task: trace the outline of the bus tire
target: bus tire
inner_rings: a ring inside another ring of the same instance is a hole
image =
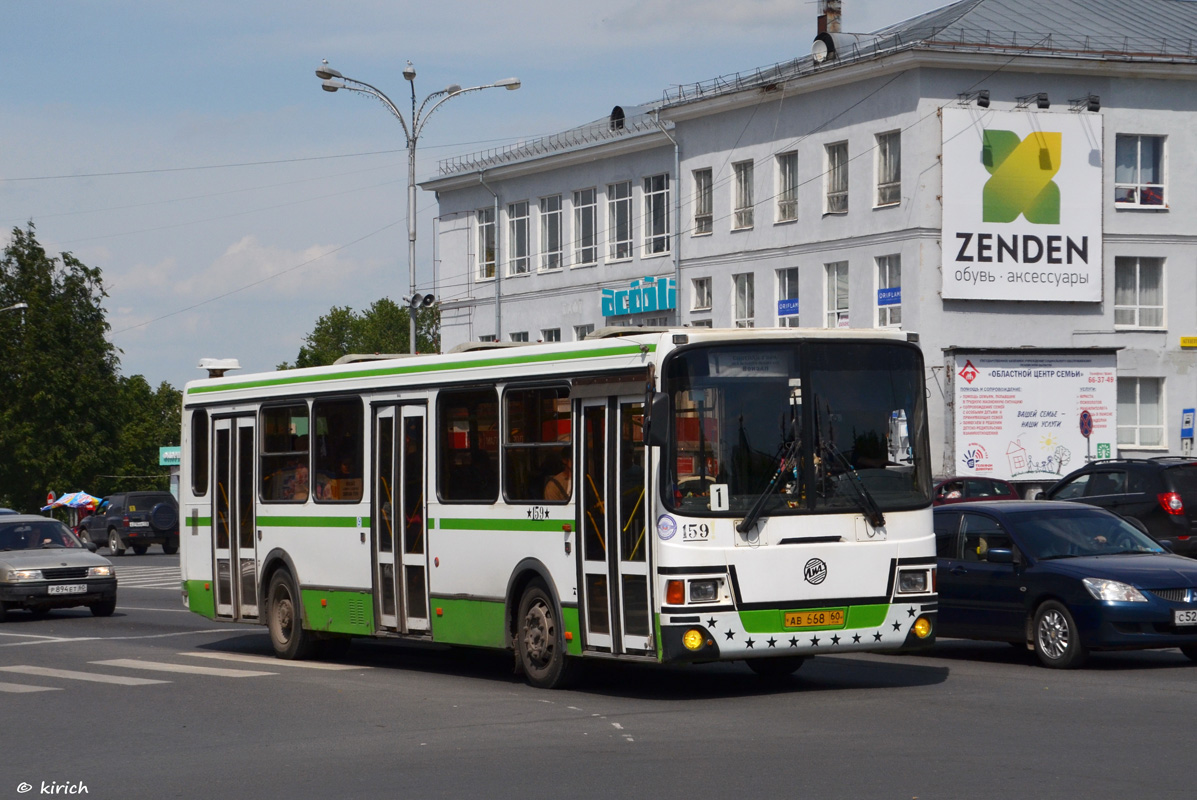
[[[288,660],[301,660],[309,657],[314,649],[315,643],[314,635],[303,628],[299,593],[293,578],[286,569],[278,569],[271,578],[267,595],[267,622],[272,646],[277,657]]]
[[[535,687],[548,689],[563,688],[568,682],[573,670],[572,660],[566,654],[563,625],[555,605],[545,585],[537,579],[529,584],[522,595],[517,618],[516,647],[520,665],[529,683]]]
[[[787,678],[796,672],[806,661],[808,657],[796,656],[750,659],[746,661],[749,668],[759,677],[765,680],[775,681]]]

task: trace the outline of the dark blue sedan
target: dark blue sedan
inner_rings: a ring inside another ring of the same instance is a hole
[[[1102,509],[1064,502],[1004,501],[935,507],[934,521],[938,553],[938,636],[1013,642],[1032,647],[1043,665],[1060,669],[1080,666],[1091,650],[1145,649],[1179,647],[1188,658],[1197,660],[1197,560],[1172,554],[1120,517]]]

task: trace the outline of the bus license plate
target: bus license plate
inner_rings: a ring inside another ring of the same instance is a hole
[[[85,593],[87,589],[86,585],[80,584],[73,584],[69,585],[50,585],[48,588],[48,594],[53,595],[81,593]]]
[[[1173,610],[1173,617],[1174,625],[1180,626],[1189,625],[1197,625],[1197,610]]]
[[[845,623],[845,609],[823,609],[825,610],[809,611],[786,612],[784,624],[786,628],[840,627]]]

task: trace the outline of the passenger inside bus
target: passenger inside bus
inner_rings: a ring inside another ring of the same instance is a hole
[[[549,501],[566,501],[570,498],[572,490],[572,454],[569,448],[564,448],[560,456],[561,470],[547,479],[544,489],[544,500]]]

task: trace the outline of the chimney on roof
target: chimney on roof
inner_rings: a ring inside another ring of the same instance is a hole
[[[817,33],[837,33],[841,32],[841,19],[842,15],[841,6],[841,0],[820,0],[820,14],[818,18],[818,28]]]

